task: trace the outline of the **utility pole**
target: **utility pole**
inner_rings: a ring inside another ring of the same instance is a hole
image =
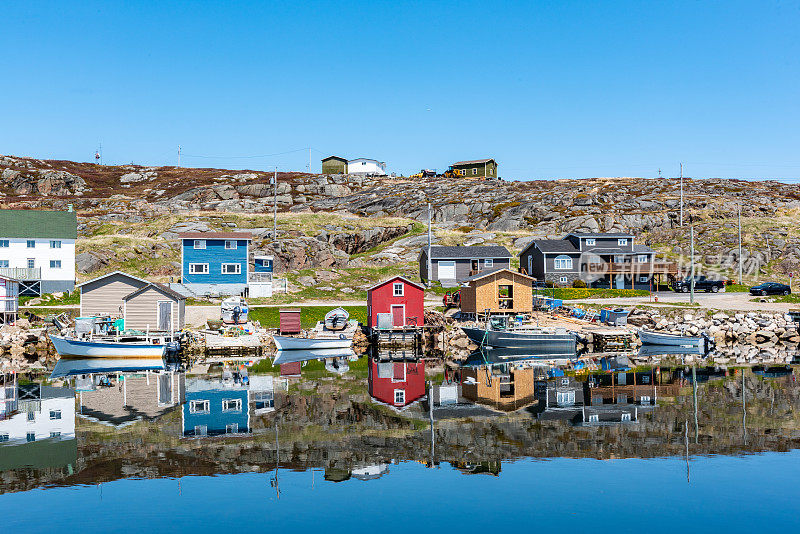
[[[428,240],[427,263],[427,281],[430,286],[432,263],[431,257],[432,255],[432,241],[431,218],[431,205],[432,204],[428,203]]]
[[[309,175],[311,173],[312,155],[312,149],[310,146],[308,150],[309,151],[308,170]]]
[[[742,286],[742,264],[743,260],[742,255],[742,237],[741,214],[741,202],[738,205],[738,284]]]
[[[181,147],[182,146],[178,145],[177,160],[177,167],[180,167],[181,165]]]
[[[683,181],[683,167],[681,162],[680,164],[680,226],[683,227],[684,213],[684,202]]]
[[[694,304],[695,277],[694,256],[694,240],[693,223],[690,228],[690,238],[691,242],[690,249],[690,277],[690,303]]]
[[[277,165],[275,168],[273,180],[274,197],[273,206],[273,233],[272,238],[273,240],[277,239]]]

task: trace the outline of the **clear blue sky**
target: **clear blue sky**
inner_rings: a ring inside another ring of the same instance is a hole
[[[483,1],[439,2],[101,2],[64,0],[56,2],[3,1],[0,37],[0,153],[88,161],[102,142],[105,163],[176,164],[177,145],[183,145],[183,165],[305,171],[311,146],[315,172],[325,154],[386,160],[391,171],[410,173],[423,167],[442,169],[455,160],[495,156],[505,179],[611,176],[675,176],[683,160],[687,175],[795,179],[800,175],[800,4],[796,2],[491,2]],[[240,158],[300,150],[272,157]]]

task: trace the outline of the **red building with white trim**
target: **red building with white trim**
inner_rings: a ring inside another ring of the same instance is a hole
[[[424,287],[401,276],[396,276],[373,286],[367,290],[368,318],[368,325],[370,329],[378,327],[378,314],[391,314],[391,328],[418,327],[424,326]]]
[[[424,361],[390,361],[382,362],[374,358],[370,358],[368,382],[370,396],[385,404],[399,408],[405,407],[426,395],[425,380],[425,366]]]

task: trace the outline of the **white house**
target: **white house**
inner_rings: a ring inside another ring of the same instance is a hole
[[[347,174],[357,174],[375,176],[386,176],[386,163],[377,160],[365,158],[356,158],[358,159],[349,160],[347,166]]]
[[[20,281],[20,295],[35,295],[73,290],[75,286],[75,243],[77,236],[77,217],[74,211],[22,210],[0,209],[0,274]]]

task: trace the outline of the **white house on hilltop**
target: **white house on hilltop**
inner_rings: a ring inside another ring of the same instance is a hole
[[[358,159],[349,160],[347,164],[347,174],[357,174],[375,176],[386,176],[386,163],[377,160],[365,158],[356,158]]]

